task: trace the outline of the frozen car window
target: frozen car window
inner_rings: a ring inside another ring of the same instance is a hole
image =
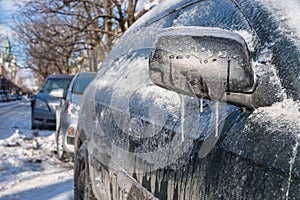
[[[111,62],[111,59],[115,60],[114,59],[129,52],[131,52],[141,48],[149,52],[152,47],[153,49],[156,33],[158,32],[163,28],[169,27],[172,26],[173,21],[177,15],[176,14],[178,13],[173,13],[164,17],[157,21],[153,22],[149,24],[144,24],[137,26],[133,26],[124,34],[122,38],[116,45],[110,53],[106,60],[106,61],[101,67],[101,68],[104,66],[108,67],[107,62]]]
[[[244,38],[247,43],[250,50],[254,51],[258,43],[256,35],[249,24],[247,20],[244,16],[241,11],[233,2],[224,0],[208,0],[206,1],[202,1],[191,5],[185,8],[180,10],[177,18],[173,22],[173,26],[193,26],[212,27],[216,27],[236,32],[240,34]]]
[[[65,90],[66,90],[69,84],[70,80],[68,79],[51,78],[49,78],[43,86],[41,91],[48,93],[50,93],[53,89],[57,89],[61,88]]]
[[[126,60],[130,61],[132,59],[132,55],[138,56],[141,55],[147,63],[148,56],[151,50],[154,46],[156,38],[156,33],[164,28],[171,26],[173,21],[177,15],[176,16],[176,12],[166,16],[155,22],[145,25],[138,26],[134,26],[125,33],[121,39],[117,44],[112,50],[101,67],[97,74],[98,78],[104,74],[108,70],[113,73],[117,71],[122,65],[117,63],[121,63],[130,64],[125,62]],[[144,65],[136,63],[140,66],[144,66],[147,70],[148,64]]]
[[[217,27],[225,29],[234,30],[246,30],[251,31],[248,23],[244,17],[241,12],[231,1],[217,0],[208,0],[206,1],[202,1],[198,3],[192,5],[184,9],[179,12],[179,16],[174,22],[173,26],[178,26],[183,25],[188,26],[192,26]]]
[[[77,94],[81,94],[83,93],[85,89],[92,80],[94,77],[94,75],[82,74],[84,75],[79,75],[76,80],[74,84],[73,90],[72,92]]]

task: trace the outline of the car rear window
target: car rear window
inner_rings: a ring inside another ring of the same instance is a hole
[[[73,87],[72,93],[80,94],[84,94],[83,93],[85,89],[93,79],[95,75],[93,74],[81,74],[83,75],[78,75]]]

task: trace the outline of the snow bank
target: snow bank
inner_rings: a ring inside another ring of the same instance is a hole
[[[0,121],[0,134],[6,137],[0,137],[0,200],[20,199],[24,200],[45,199],[73,199],[73,163],[71,162],[64,163],[58,160],[56,156],[56,148],[55,135],[54,131],[49,131],[31,130],[30,123],[31,118],[30,105],[28,104],[18,106],[12,105],[10,108],[8,104],[4,107],[0,107],[0,112],[5,111],[5,116],[1,115],[0,118],[3,117]]]

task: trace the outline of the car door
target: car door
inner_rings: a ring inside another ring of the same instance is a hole
[[[231,1],[208,1],[191,1],[179,4],[179,7],[170,7],[166,12],[160,13],[147,20],[132,27],[123,37],[109,55],[97,75],[97,90],[95,96],[95,113],[98,124],[98,128],[90,139],[93,148],[88,151],[98,152],[93,154],[93,159],[99,162],[104,166],[109,166],[111,171],[122,171],[130,177],[135,179],[136,183],[146,189],[160,199],[170,199],[197,198],[199,194],[215,196],[219,194],[209,192],[205,181],[213,182],[212,177],[217,170],[217,166],[210,166],[210,162],[224,166],[224,160],[214,161],[217,157],[213,156],[205,157],[212,151],[219,138],[224,136],[235,122],[249,115],[249,112],[239,107],[231,105],[179,94],[162,88],[153,84],[149,77],[148,71],[150,54],[154,47],[159,32],[163,32],[164,28],[186,26],[217,27],[238,33],[244,37],[250,50],[254,54],[257,49],[258,41],[257,36],[236,4]],[[112,184],[112,179],[103,181],[92,181],[96,188],[103,187],[108,184]],[[99,177],[99,174],[92,170],[92,177]],[[201,174],[201,170],[205,171],[209,167],[213,169]]]

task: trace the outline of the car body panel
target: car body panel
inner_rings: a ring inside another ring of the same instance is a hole
[[[75,152],[83,142],[87,145],[89,156],[89,170],[93,190],[97,198],[109,197],[118,200],[122,195],[115,191],[127,192],[131,190],[122,188],[126,181],[118,180],[118,172],[125,174],[128,181],[134,177],[135,182],[129,184],[127,188],[143,187],[153,194],[154,198],[165,199],[297,199],[300,194],[299,136],[300,129],[299,120],[300,78],[299,23],[286,23],[293,19],[300,20],[299,16],[278,17],[275,1],[261,0],[207,1],[163,1],[160,5],[155,7],[132,26],[128,30],[103,63],[93,82],[88,87],[82,101],[78,125],[78,136],[75,140]],[[194,26],[217,27],[236,32],[243,36],[248,45],[256,74],[262,78],[257,80],[259,96],[274,99],[274,104],[269,107],[261,107],[254,110],[249,110],[242,107],[179,94],[154,85],[149,78],[148,70],[149,58],[158,36],[163,29],[172,26]],[[300,6],[298,2],[287,0],[296,7]],[[209,141],[215,135],[217,140]]]

